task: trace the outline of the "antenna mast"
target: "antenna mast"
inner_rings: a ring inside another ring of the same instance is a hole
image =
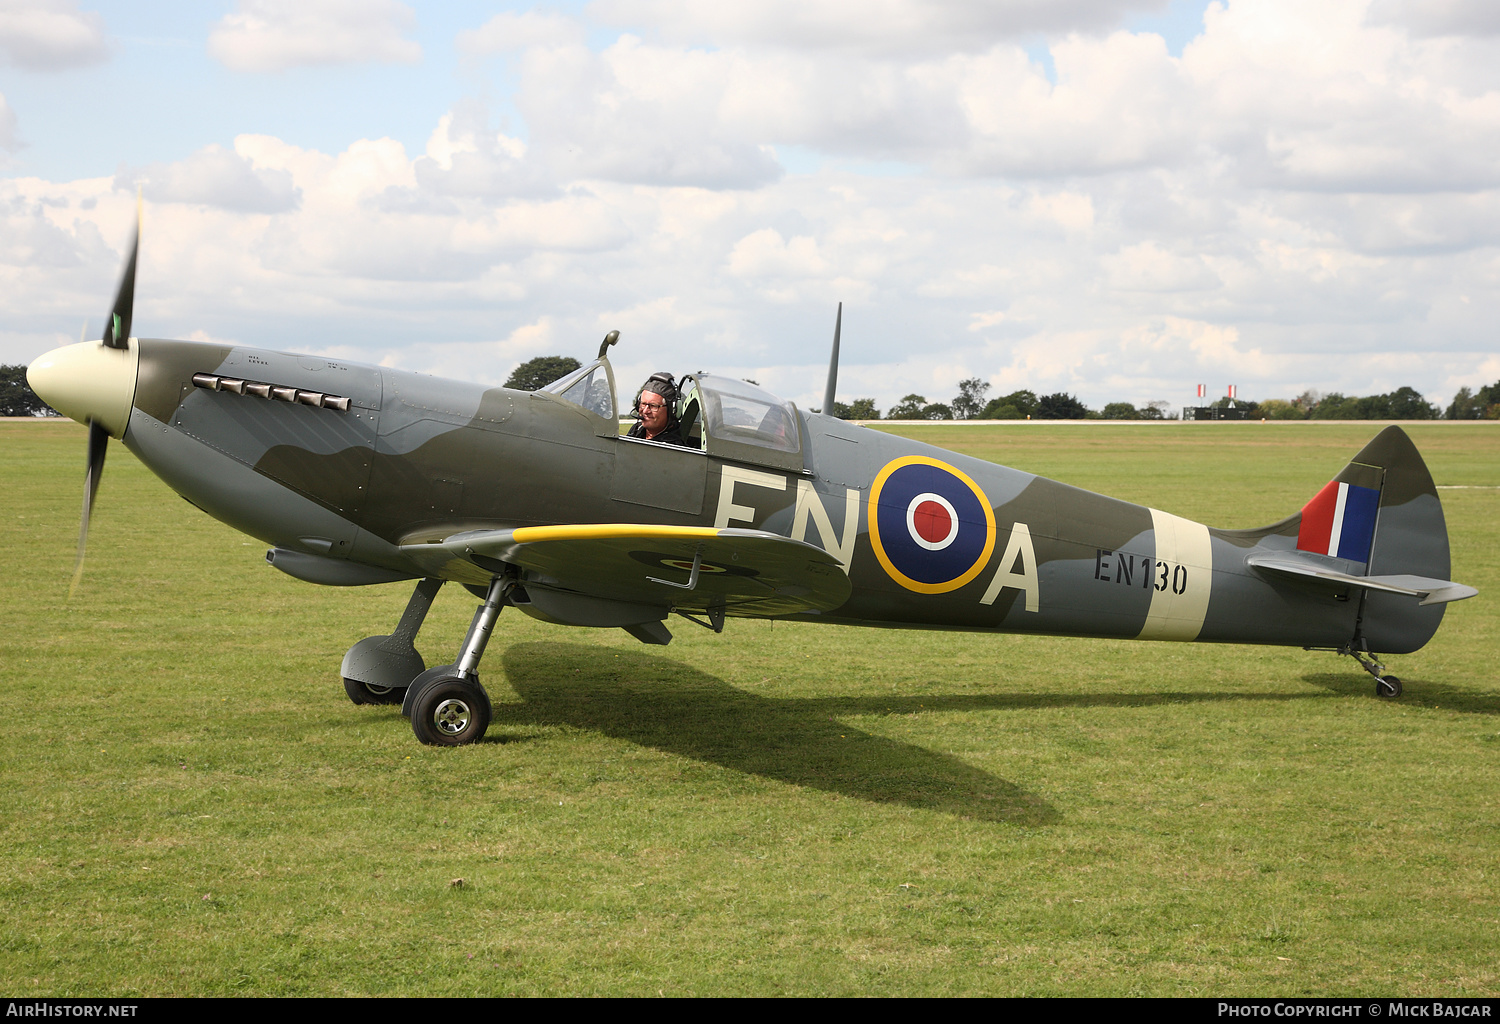
[[[842,303],[839,301],[829,367],[822,410],[825,415],[834,416],[836,386],[838,369],[841,327]]]

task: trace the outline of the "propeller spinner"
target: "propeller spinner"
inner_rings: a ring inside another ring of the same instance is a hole
[[[124,438],[134,397],[139,351],[130,339],[141,215],[138,198],[136,230],[121,282],[100,342],[71,345],[48,352],[33,362],[26,373],[31,388],[52,407],[89,427],[85,483],[77,557],[69,594],[73,593],[81,579],[92,508],[97,495],[110,437]]]

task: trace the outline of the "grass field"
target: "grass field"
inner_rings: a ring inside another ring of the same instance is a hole
[[[497,707],[486,743],[453,750],[420,747],[396,709],[350,706],[336,675],[342,652],[359,637],[392,629],[410,588],[321,589],[266,567],[263,548],[183,503],[117,444],[111,445],[83,587],[67,602],[81,486],[85,431],[70,423],[0,423],[0,477],[6,492],[0,650],[0,986],[8,995],[679,994],[1500,995],[1500,685],[1494,669],[1500,576],[1500,430],[1485,424],[1411,427],[1441,487],[1460,581],[1479,587],[1421,653],[1391,660],[1407,693],[1387,703],[1348,658],[1291,650],[917,633],[732,621],[721,637],[682,623],[670,648],[644,647],[623,633],[547,626],[507,611],[481,671]],[[1221,526],[1257,526],[1295,511],[1377,430],[1369,424],[906,427],[917,438]],[[456,651],[475,601],[453,586],[442,591],[419,644],[432,662]]]

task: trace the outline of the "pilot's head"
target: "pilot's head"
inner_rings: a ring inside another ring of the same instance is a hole
[[[670,373],[661,372],[651,375],[637,394],[634,407],[634,412],[647,436],[654,437],[675,424],[675,406],[678,395],[677,388]]]
[[[644,418],[647,408],[654,406],[664,408],[669,418],[674,412],[679,393],[671,373],[659,372],[652,375],[643,385],[636,397],[635,412],[638,418]]]

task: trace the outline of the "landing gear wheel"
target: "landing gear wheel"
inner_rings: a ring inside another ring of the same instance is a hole
[[[1378,678],[1376,684],[1376,696],[1391,699],[1398,698],[1402,692],[1401,680],[1393,675],[1387,675]]]
[[[356,705],[379,705],[402,704],[405,694],[405,688],[388,687],[367,683],[345,677],[343,681],[348,698]]]
[[[455,746],[477,742],[485,734],[491,719],[490,702],[486,693],[476,680],[448,676],[428,684],[414,698],[410,716],[414,734],[419,741],[428,745]]]

